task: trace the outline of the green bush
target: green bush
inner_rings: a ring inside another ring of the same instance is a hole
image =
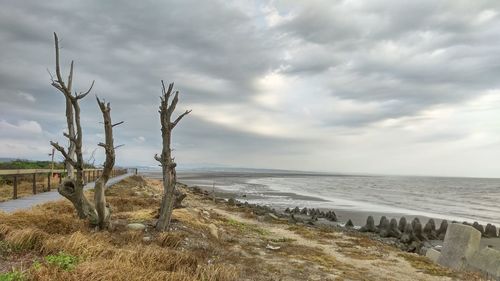
[[[13,269],[12,271],[5,273],[0,273],[0,281],[22,281],[26,280],[25,276],[24,276],[23,272]]]
[[[55,255],[49,255],[45,257],[45,260],[48,264],[56,266],[64,270],[69,271],[75,268],[78,262],[78,258],[72,255],[64,253],[65,252],[60,252],[59,254]]]

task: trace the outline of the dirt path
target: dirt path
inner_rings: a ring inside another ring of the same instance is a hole
[[[230,212],[221,208],[216,207],[212,204],[204,204],[203,207],[219,214],[227,218],[254,225],[262,228],[269,232],[271,237],[293,240],[293,244],[321,249],[324,253],[333,257],[338,261],[347,266],[342,268],[343,273],[348,269],[348,275],[359,276],[360,279],[351,279],[354,280],[442,280],[452,280],[452,278],[443,276],[433,276],[413,267],[404,257],[400,256],[401,252],[396,249],[391,249],[388,247],[367,247],[356,245],[357,238],[338,232],[333,240],[328,241],[304,238],[303,236],[293,231],[288,229],[289,225],[267,223],[243,217],[240,213]],[[357,258],[353,257],[353,254],[359,254]]]

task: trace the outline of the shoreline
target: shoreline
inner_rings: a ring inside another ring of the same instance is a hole
[[[219,181],[215,187],[216,195],[227,199],[231,198],[256,204],[264,204],[282,211],[288,207],[293,208],[298,205],[279,206],[270,204],[261,203],[259,199],[267,199],[274,196],[287,197],[295,201],[310,201],[309,205],[298,206],[299,208],[306,207],[313,207],[321,210],[334,209],[338,217],[345,222],[350,219],[357,226],[364,226],[366,219],[371,214],[377,222],[383,215],[390,219],[404,217],[411,220],[418,218],[426,221],[430,219],[434,219],[438,225],[444,220],[471,223],[477,222],[480,224],[485,225],[489,223],[494,225],[500,229],[500,222],[486,221],[478,219],[466,218],[458,216],[438,214],[410,209],[405,209],[387,205],[383,205],[361,201],[356,201],[347,199],[339,198],[338,201],[354,202],[363,207],[356,208],[352,205],[344,204],[336,204],[332,201],[313,196],[299,194],[291,192],[283,192],[275,190],[263,192],[259,195],[226,190],[219,187],[229,185]],[[197,186],[209,192],[212,192],[212,180],[200,178],[211,174],[207,173],[202,173],[193,177],[180,177],[179,181],[190,186]],[[332,207],[314,206],[313,202],[324,203],[331,203]],[[257,174],[252,176],[259,178],[262,174]],[[144,176],[149,177],[146,173]]]
[[[451,216],[435,214],[424,214],[424,212],[403,209],[399,212],[391,211],[391,205],[384,210],[384,206],[377,206],[376,211],[372,211],[368,210],[371,204],[367,203],[363,209],[354,209],[350,205],[347,209],[341,205],[326,207],[315,206],[314,203],[334,203],[328,200],[312,196],[303,195],[291,192],[267,191],[258,194],[252,193],[243,193],[236,191],[225,190],[223,186],[230,186],[235,183],[229,179],[240,178],[249,178],[246,174],[224,174],[217,182],[215,189],[215,197],[227,200],[232,198],[243,203],[246,202],[261,206],[266,206],[276,210],[277,212],[284,213],[286,208],[292,209],[296,207],[302,208],[307,207],[308,209],[313,208],[326,212],[332,210],[336,213],[337,219],[335,225],[343,227],[348,220],[352,221],[356,229],[358,229],[366,224],[367,216],[372,216],[377,224],[384,215],[389,221],[393,218],[399,221],[400,217],[405,217],[409,223],[416,218],[420,220],[423,225],[432,218],[438,227],[443,220],[461,223],[466,222],[470,224],[477,222],[484,226],[489,223],[499,227],[498,223],[487,222],[469,219],[461,219]],[[187,185],[191,187],[195,186],[200,188],[209,194],[212,194],[213,182],[208,178],[203,178],[214,174],[208,173],[190,173],[179,177],[179,182]],[[298,205],[279,206],[263,203],[261,199],[268,199],[274,196],[286,196],[294,200],[307,202],[310,205]],[[500,238],[483,238],[481,241],[481,248],[488,247],[500,250]],[[252,174],[250,178],[258,178],[263,176],[272,177],[276,175],[262,174]],[[433,246],[441,246],[443,241],[439,240],[431,240]],[[144,173],[143,176],[155,179],[159,178]]]

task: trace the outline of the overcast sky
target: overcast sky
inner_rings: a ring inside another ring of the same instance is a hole
[[[65,129],[64,98],[51,84],[47,70],[54,71],[53,31],[57,31],[61,40],[61,60],[66,77],[71,59],[75,60],[74,87],[83,92],[95,78],[94,94],[111,102],[113,121],[125,121],[124,125],[115,128],[115,144],[126,144],[117,151],[117,165],[156,165],[152,155],[162,150],[158,112],[161,79],[174,82],[181,95],[178,110],[193,109],[192,114],[184,118],[174,133],[174,153],[180,166],[223,166],[367,173],[498,177],[500,171],[500,1],[399,1],[186,1],[32,1],[0,1],[0,157],[48,159],[50,139],[65,143],[62,133]],[[81,102],[86,158],[103,138],[101,116],[93,96],[89,96]],[[96,151],[97,163],[102,162],[103,150]]]

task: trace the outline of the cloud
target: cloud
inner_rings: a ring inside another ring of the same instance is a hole
[[[18,95],[24,99],[29,102],[35,102],[36,100],[36,98],[32,95],[28,93],[23,92],[19,92]]]
[[[162,150],[158,109],[161,80],[173,81],[180,94],[179,110],[194,109],[174,131],[174,153],[180,163],[216,163],[226,165],[311,170],[394,173],[438,173],[460,175],[494,175],[492,168],[477,169],[482,166],[495,167],[494,161],[487,156],[495,152],[500,133],[496,128],[498,91],[500,30],[499,3],[492,1],[396,1],[261,0],[253,2],[211,0],[207,1],[68,1],[60,2],[28,0],[4,3],[0,12],[0,39],[3,43],[0,54],[0,142],[3,146],[2,155],[12,153],[32,158],[45,158],[49,140],[65,142],[61,134],[65,127],[65,103],[62,94],[51,86],[47,69],[54,73],[53,31],[57,31],[61,40],[61,64],[66,78],[71,59],[75,61],[74,91],[83,91],[96,79],[93,93],[111,102],[113,122],[126,122],[115,128],[114,136],[116,144],[125,144],[117,153],[117,163],[124,165],[157,165],[151,156]],[[101,115],[94,99],[89,96],[81,102],[85,151],[90,153],[102,139]],[[96,152],[97,162],[102,161],[102,153]]]
[[[4,134],[8,136],[29,135],[40,135],[42,132],[42,128],[40,124],[36,121],[30,120],[19,120],[16,125],[8,122],[9,121],[4,120],[0,120],[0,129],[3,133]]]

